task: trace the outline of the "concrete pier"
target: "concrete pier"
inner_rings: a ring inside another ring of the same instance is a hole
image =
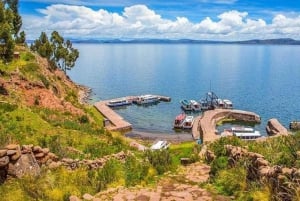
[[[107,129],[111,131],[125,131],[130,130],[132,129],[132,125],[126,121],[119,115],[115,112],[109,107],[106,104],[107,101],[102,101],[94,104],[94,106],[102,115],[108,119],[111,123],[110,125],[106,126]]]
[[[133,102],[138,99],[139,96],[127,96],[125,97],[124,97],[108,100],[98,102],[94,104],[94,106],[103,116],[109,120],[110,124],[110,125],[105,126],[108,130],[113,131],[127,131],[132,129],[132,125],[128,122],[124,120],[121,116],[114,111],[113,110],[113,109],[106,105],[110,101],[121,99],[125,99],[129,100]],[[154,95],[158,97],[160,101],[166,102],[170,102],[171,100],[171,98],[166,96],[156,95]]]
[[[220,137],[216,132],[216,126],[217,122],[225,118],[238,120],[247,122],[260,123],[261,120],[259,115],[256,114],[252,112],[245,111],[239,110],[217,109],[213,110],[205,111],[202,116],[196,118],[193,127],[192,132],[194,139],[201,139],[203,143],[204,142],[210,142],[215,140],[219,138]]]

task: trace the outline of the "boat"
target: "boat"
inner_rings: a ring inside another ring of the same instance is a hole
[[[233,135],[238,137],[242,139],[249,140],[251,140],[261,137],[261,135],[259,131],[252,129],[254,128],[248,127],[233,127],[232,126],[231,131]]]
[[[201,111],[201,104],[194,100],[190,100],[191,104],[192,110],[198,112],[196,111]]]
[[[199,102],[201,106],[201,110],[208,110],[209,109],[209,105],[207,101],[205,100],[200,100]]]
[[[162,140],[160,140],[158,141],[153,144],[152,145],[150,148],[152,150],[156,150],[167,149],[169,147],[170,143],[167,143],[169,142]]]
[[[194,121],[194,117],[192,116],[186,116],[186,117],[183,123],[182,128],[185,129],[191,129],[193,125]]]
[[[185,111],[192,111],[192,107],[191,102],[185,99],[180,101],[182,109]]]
[[[233,105],[231,101],[227,99],[225,99],[223,100],[224,104],[224,108],[227,109],[233,109]]]
[[[159,102],[159,98],[158,96],[147,94],[149,95],[144,95],[140,96],[135,100],[136,104],[140,105],[151,104],[157,103]]]
[[[186,117],[186,114],[182,113],[178,115],[177,115],[174,121],[174,123],[173,127],[176,128],[182,128],[182,126]]]
[[[118,99],[110,100],[106,105],[110,107],[118,107],[132,104],[132,101],[129,100],[125,98],[122,98]]]
[[[215,108],[224,108],[224,101],[222,99],[218,98],[216,100]]]

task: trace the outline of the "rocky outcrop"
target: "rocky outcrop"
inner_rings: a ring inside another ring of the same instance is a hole
[[[277,135],[287,135],[289,134],[287,130],[277,119],[273,118],[274,119],[270,119],[267,124],[266,130],[269,136],[270,135],[272,136]]]

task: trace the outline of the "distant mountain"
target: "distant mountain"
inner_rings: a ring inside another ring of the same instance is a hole
[[[78,39],[72,39],[73,44],[74,43],[114,43],[141,44],[246,44],[253,45],[257,44],[270,45],[300,45],[300,41],[289,38],[281,38],[277,39],[266,39],[262,40],[258,39],[242,41],[220,41],[204,40],[182,39],[175,40],[169,39],[130,39],[126,40],[122,39],[104,39],[106,40],[89,39],[84,40]]]

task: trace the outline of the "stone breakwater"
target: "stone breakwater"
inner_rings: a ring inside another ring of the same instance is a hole
[[[262,122],[260,116],[252,112],[245,111],[239,110],[217,109],[213,110],[211,110],[204,112],[203,116],[198,120],[195,121],[194,125],[196,129],[193,128],[193,135],[194,139],[202,139],[203,142],[210,142],[215,140],[219,138],[221,136],[216,134],[216,126],[217,122],[223,119],[233,119],[241,121],[257,123],[258,123]]]
[[[0,184],[5,182],[8,177],[13,177],[20,178],[26,174],[30,174],[36,176],[40,174],[40,167],[44,165],[51,169],[52,168],[57,168],[63,166],[71,170],[81,167],[89,169],[93,169],[102,168],[108,160],[113,159],[123,162],[125,161],[126,157],[129,153],[121,152],[115,154],[104,156],[104,157],[92,160],[85,159],[83,160],[76,159],[66,158],[59,159],[59,157],[53,153],[47,148],[43,148],[39,146],[27,145],[22,146],[15,144],[10,144],[3,148],[0,148]]]

